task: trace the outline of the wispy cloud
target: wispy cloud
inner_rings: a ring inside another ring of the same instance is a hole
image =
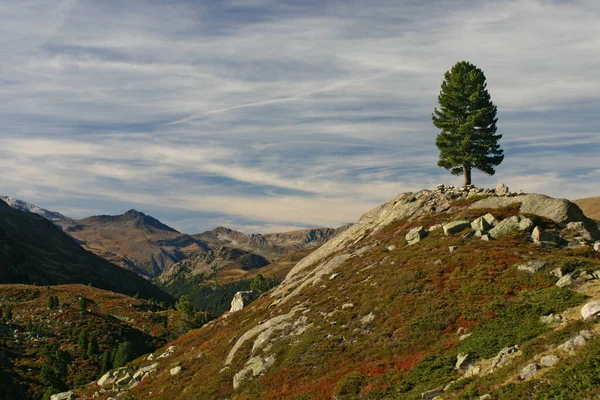
[[[475,183],[490,187],[501,181],[514,188],[573,198],[600,194],[600,178],[597,167],[600,95],[600,59],[594,55],[600,46],[600,6],[594,1],[395,2],[382,0],[368,3],[252,1],[117,3],[113,2],[25,0],[8,2],[0,8],[0,120],[0,191],[80,218],[89,213],[121,212],[132,207],[141,208],[183,230],[192,231],[228,224],[246,230],[335,225],[355,220],[361,213],[403,191],[461,181],[436,167],[435,130],[430,120],[444,72],[457,60],[468,59],[485,70],[492,98],[497,103],[506,158],[493,179],[477,173]]]

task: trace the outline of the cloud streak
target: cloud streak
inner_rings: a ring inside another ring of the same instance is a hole
[[[497,103],[506,159],[492,178],[477,174],[474,183],[492,187],[501,180],[514,188],[574,198],[600,193],[600,178],[597,167],[600,95],[600,59],[594,55],[600,46],[600,7],[594,1],[550,2],[535,1],[461,2],[371,2],[368,7],[359,2],[313,2],[294,4],[279,1],[175,2],[132,3],[30,0],[9,2],[0,9],[0,104],[0,169],[0,191],[81,218],[92,211],[118,213],[136,206],[186,231],[208,229],[222,221],[242,229],[273,230],[277,227],[330,226],[355,220],[360,214],[403,191],[460,181],[436,167],[435,130],[430,120],[444,72],[457,60],[468,59],[485,70],[492,99]]]

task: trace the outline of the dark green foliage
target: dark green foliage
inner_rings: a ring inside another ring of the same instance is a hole
[[[254,291],[258,293],[262,293],[272,288],[273,287],[271,283],[260,274],[258,274],[252,281],[250,285],[251,289]]]
[[[498,143],[502,135],[496,134],[496,116],[497,108],[493,103],[486,87],[486,79],[483,71],[465,60],[457,63],[447,72],[438,98],[440,110],[436,108],[432,114],[433,124],[441,130],[436,139],[436,144],[440,152],[438,165],[448,170],[454,175],[465,174],[465,185],[471,184],[471,169],[478,169],[490,175],[494,175],[495,171],[494,167],[500,164],[504,160],[503,152]]]
[[[485,358],[491,357],[504,347],[522,344],[547,330],[547,326],[539,322],[539,317],[545,315],[558,312],[581,303],[585,298],[585,296],[563,288],[552,287],[550,288],[527,293],[512,301],[498,301],[488,305],[488,312],[495,316],[473,330],[472,335],[461,344],[461,350],[476,357]]]
[[[50,309],[54,309],[58,307],[59,305],[58,297],[56,296],[49,296],[48,298],[47,307]]]
[[[79,305],[80,311],[87,311],[88,305],[88,299],[83,296],[82,295],[79,299]]]
[[[60,392],[61,391],[51,386],[46,389],[42,398],[42,400],[50,400],[52,395]]]
[[[136,358],[136,354],[133,347],[131,342],[124,342],[120,343],[116,351],[113,364],[113,367],[118,368],[124,366],[129,362]]]
[[[91,357],[93,355],[98,354],[99,350],[99,349],[96,336],[92,336],[87,349],[87,353],[88,357]]]
[[[223,284],[211,285],[207,284],[202,276],[197,276],[192,279],[181,278],[166,286],[159,287],[174,297],[188,296],[192,305],[197,309],[216,316],[219,316],[229,309],[232,299],[236,292],[251,290],[251,280],[244,280]],[[264,278],[267,282],[268,290],[276,286],[280,281],[275,278]]]
[[[111,353],[107,350],[102,354],[101,361],[101,373],[104,373],[111,369],[112,367],[111,357]]]
[[[42,356],[44,357],[39,378],[40,382],[46,386],[51,386],[56,388],[63,389],[66,387],[64,381],[67,376],[67,368],[71,361],[71,359],[68,352],[60,350],[58,344],[54,343],[46,344],[42,351]]]
[[[13,316],[12,307],[10,306],[6,306],[4,310],[4,315],[3,317],[4,321],[8,322],[12,320]]]
[[[78,339],[78,345],[81,350],[87,350],[89,342],[88,332],[82,329],[79,334]]]

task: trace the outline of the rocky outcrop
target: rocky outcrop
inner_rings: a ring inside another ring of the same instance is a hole
[[[518,216],[513,216],[499,222],[495,227],[490,230],[488,234],[492,238],[496,239],[509,234],[519,231],[519,227],[520,219]]]
[[[57,394],[51,395],[50,400],[72,400],[76,399],[76,397],[72,391],[68,391],[66,392],[59,393]]]
[[[424,226],[420,226],[412,229],[406,234],[405,238],[407,242],[408,245],[412,245],[418,243],[423,238],[427,235],[427,231],[422,227]]]
[[[259,295],[253,291],[238,291],[234,296],[232,300],[231,305],[230,312],[234,312],[242,310],[244,306],[255,300]]]
[[[521,380],[527,380],[533,377],[539,373],[540,367],[538,364],[532,363],[522,369],[519,376]]]
[[[531,273],[531,274],[535,273],[546,265],[546,262],[541,260],[535,260],[533,261],[529,261],[523,264],[521,264],[517,265],[517,269],[524,272]]]
[[[589,319],[594,318],[600,314],[600,300],[597,300],[589,302],[582,307],[581,312],[582,318],[585,320]]]
[[[458,221],[454,221],[443,225],[443,230],[445,235],[449,235],[457,233],[471,226],[470,222],[465,220],[462,220]]]

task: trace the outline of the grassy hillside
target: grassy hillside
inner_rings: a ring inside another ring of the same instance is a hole
[[[575,200],[574,199],[574,203],[578,205],[587,216],[597,221],[600,221],[600,197],[589,197],[591,198],[586,198]]]
[[[132,357],[149,352],[163,345],[171,337],[170,332],[177,323],[175,313],[143,300],[83,285],[42,286],[20,285],[0,285],[0,308],[2,312],[0,319],[0,399],[40,399],[51,384],[59,391],[72,387],[76,387],[101,376],[103,352],[114,353],[124,341],[131,343]],[[51,345],[56,345],[59,352],[67,358],[63,376],[56,377],[41,371],[49,364],[56,366],[56,360],[51,361],[53,354],[47,354]],[[87,336],[88,346],[83,350],[80,341],[83,330]],[[89,346],[92,341],[97,342],[97,348],[90,351]],[[81,298],[86,298],[85,311],[81,306]],[[57,305],[51,305],[51,297],[57,299]]]
[[[432,398],[439,393],[443,399],[475,399],[488,394],[494,399],[592,398],[597,391],[599,380],[584,373],[596,371],[600,345],[596,335],[600,331],[593,320],[583,320],[579,312],[584,302],[599,298],[600,254],[587,245],[577,245],[580,235],[566,224],[579,220],[589,224],[569,203],[544,197],[523,197],[497,199],[506,206],[473,209],[482,197],[455,196],[425,191],[414,194],[405,194],[364,215],[356,225],[297,264],[282,284],[238,313],[228,314],[168,344],[174,349],[167,359],[154,366],[154,373],[129,390],[129,395],[137,399],[411,399]],[[503,223],[521,219],[524,226],[494,240],[480,240],[469,227],[446,236],[439,224],[465,219],[471,221],[490,212]],[[534,244],[530,233],[535,225],[564,238],[564,245],[550,243]],[[404,236],[419,225],[428,230],[427,236],[409,247]],[[556,355],[560,362],[552,367],[539,366],[543,355]],[[557,268],[561,274],[571,273],[572,283],[558,288]],[[533,362],[537,366],[531,378],[520,379],[521,370]],[[140,358],[128,367],[133,371],[149,363]],[[100,388],[95,382],[80,393],[91,394]],[[458,356],[464,354],[470,361],[457,367]]]

